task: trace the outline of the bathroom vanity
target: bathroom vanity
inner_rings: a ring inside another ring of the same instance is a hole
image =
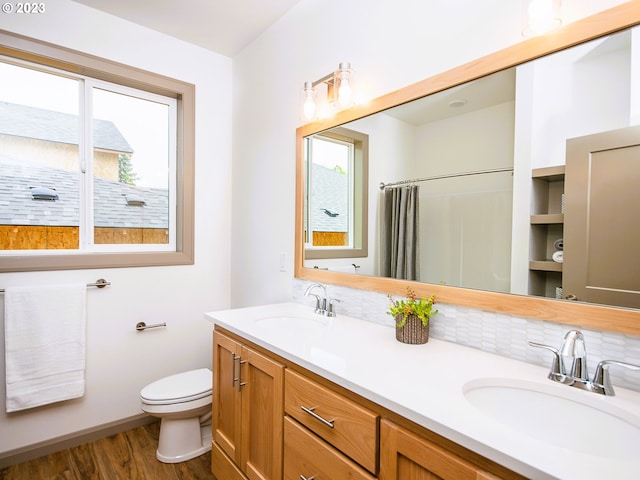
[[[393,328],[342,315],[331,318],[315,314],[312,307],[294,303],[280,304],[207,313],[206,317],[214,323],[214,374],[212,471],[219,479],[376,479],[441,478],[445,479],[582,478],[639,478],[640,463],[633,451],[640,434],[640,393],[616,387],[616,396],[608,397],[555,384],[547,379],[548,369],[434,339],[422,346],[397,343]],[[605,435],[593,427],[594,421],[607,430]],[[610,426],[608,417],[617,419]]]

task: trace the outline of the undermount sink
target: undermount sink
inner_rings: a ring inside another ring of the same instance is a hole
[[[550,445],[575,452],[625,460],[637,461],[640,442],[640,417],[637,411],[630,411],[612,405],[611,397],[599,396],[593,393],[575,390],[568,387],[552,384],[548,385],[512,379],[479,379],[467,383],[463,388],[464,396],[469,403],[496,422]]]

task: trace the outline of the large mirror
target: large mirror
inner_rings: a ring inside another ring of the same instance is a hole
[[[640,123],[640,105],[633,105],[632,85],[637,85],[640,54],[639,28],[628,28],[640,22],[638,9],[626,4],[571,25],[550,36],[531,40],[380,98],[369,107],[342,112],[334,121],[317,122],[298,129],[298,179],[296,277],[400,294],[410,279],[426,294],[435,292],[441,301],[562,322],[628,332],[640,332],[639,295],[587,297],[587,293],[562,292],[570,272],[582,271],[589,257],[565,255],[573,263],[562,261],[564,229],[575,230],[576,205],[568,202],[565,210],[563,191],[587,188],[583,177],[566,159],[574,138],[620,129]],[[304,223],[306,205],[302,181],[309,158],[308,141],[328,135],[338,127],[369,136],[369,254],[362,258],[323,258],[308,254]],[[415,226],[419,243],[416,258],[400,261],[412,266],[386,265],[398,261],[385,237],[391,201],[409,185],[416,185],[420,217]],[[613,291],[639,289],[638,263],[620,260],[618,268],[627,267],[629,275],[615,274]],[[608,240],[640,236],[639,227],[631,222],[616,222],[627,231],[609,230]],[[545,298],[578,298],[578,302],[549,300]],[[580,147],[582,155],[592,158],[588,147]],[[609,251],[621,248],[601,241]],[[584,301],[625,307],[590,305]],[[607,188],[620,195],[611,183]]]

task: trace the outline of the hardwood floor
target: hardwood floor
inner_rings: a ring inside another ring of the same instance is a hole
[[[160,424],[156,422],[92,442],[0,470],[0,480],[174,480],[216,480],[211,471],[211,456],[209,452],[189,461],[173,464],[160,463],[155,457]]]

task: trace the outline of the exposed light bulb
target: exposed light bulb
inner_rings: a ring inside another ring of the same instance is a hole
[[[352,88],[349,81],[345,79],[345,80],[341,81],[338,91],[338,103],[343,106],[347,106],[351,103],[352,93]]]
[[[306,120],[314,120],[316,113],[317,106],[316,108],[315,90],[311,82],[305,82],[304,89],[304,97],[303,110],[304,116]]]
[[[529,15],[533,18],[542,18],[547,17],[553,13],[553,0],[532,0],[529,5],[528,10]]]
[[[337,74],[338,89],[337,100],[338,104],[342,106],[349,106],[352,102],[352,98],[353,94],[350,77],[351,73],[350,64],[345,62],[340,64]]]
[[[556,6],[554,0],[531,0],[527,10],[528,16],[525,36],[533,36],[542,34],[555,28],[561,25],[561,20],[558,15]]]

